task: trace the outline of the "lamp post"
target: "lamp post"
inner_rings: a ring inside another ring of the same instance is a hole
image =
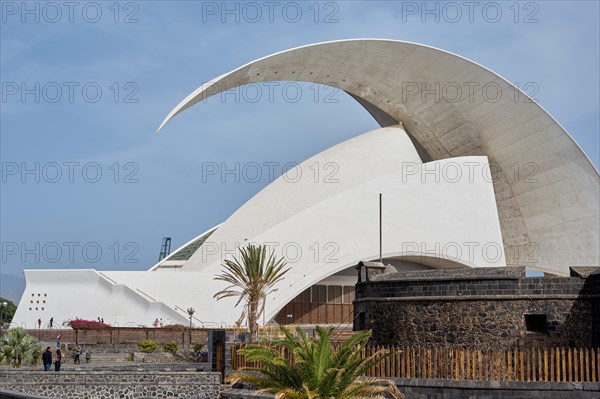
[[[195,314],[195,309],[192,307],[191,307],[187,309],[187,312],[189,316],[190,323],[189,338],[189,342],[191,346],[192,340],[192,319],[194,312]]]
[[[190,328],[192,328],[192,319],[194,312],[195,314],[195,309],[191,307],[187,309],[187,312],[189,316],[190,324]]]

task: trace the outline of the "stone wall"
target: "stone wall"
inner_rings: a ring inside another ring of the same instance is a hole
[[[459,381],[424,379],[393,379],[401,392],[405,395],[405,399],[528,399],[533,398],[556,399],[598,399],[600,390],[600,383],[559,383],[537,382],[477,381]],[[231,389],[223,391],[220,399],[273,399],[275,395],[244,389]]]
[[[62,364],[61,373],[68,372],[87,372],[94,371],[105,372],[109,371],[114,373],[129,372],[144,372],[148,373],[165,371],[172,372],[186,371],[189,372],[199,372],[210,371],[210,363],[206,362],[202,363],[184,363],[180,362],[176,363],[146,363],[125,362],[121,363],[94,363],[77,365],[71,364]],[[29,371],[38,372],[44,368],[40,363],[36,365],[26,365],[21,367],[18,371]],[[6,371],[14,371],[14,369],[8,365],[0,365],[0,377]]]
[[[124,353],[132,353],[139,350],[137,343],[133,344],[91,344],[81,345],[84,351],[88,351],[94,354]],[[73,350],[78,346],[74,343],[66,343],[62,345],[63,349],[67,351]],[[48,345],[54,347],[55,343],[47,342]]]
[[[276,397],[272,394],[270,394],[253,390],[245,389],[230,389],[222,392],[221,395],[221,399],[273,399]]]
[[[45,396],[51,398],[74,399],[110,399],[117,398],[130,399],[163,398],[198,399],[218,399],[220,394],[220,374],[211,372],[175,372],[161,371],[149,373],[145,371],[67,371],[63,372],[23,371],[3,371],[0,381],[0,389]]]
[[[56,329],[30,329],[26,332],[44,342],[54,342],[57,335],[61,334],[61,342],[66,343],[76,343],[85,345],[92,344],[136,344],[142,340],[150,339],[162,344],[170,341],[174,341],[181,345],[188,345],[196,343],[207,344],[208,329],[195,328],[189,329],[188,328],[182,329],[135,327],[114,327],[108,330],[80,331],[75,331],[70,328]]]
[[[196,362],[196,358],[195,354],[191,353],[177,352],[179,353],[161,352],[144,353],[142,352],[133,352],[133,362],[138,363],[178,363],[176,362],[185,363],[192,363]]]
[[[189,376],[184,375],[179,378],[172,376],[165,379],[165,373],[155,374],[146,374],[147,378],[131,377],[130,372],[120,379],[116,374],[111,378],[93,376],[86,379],[75,375],[62,379],[58,378],[60,374],[39,372],[43,375],[32,375],[33,381],[48,386],[48,389],[37,389],[45,392],[43,397],[36,393],[20,394],[14,386],[11,391],[0,389],[0,399],[99,398],[138,398],[143,399],[168,398],[255,399],[271,399],[273,395],[245,389],[226,389],[219,394],[218,376],[213,373],[206,373],[194,387],[190,388]],[[406,399],[462,399],[466,398],[511,399],[541,398],[548,399],[598,399],[600,390],[600,383],[568,383],[485,381],[466,381],[411,379],[394,379],[395,383],[404,394]],[[11,381],[15,380],[14,375],[9,377]],[[185,387],[177,389],[180,384]]]
[[[598,399],[600,390],[599,383],[565,383],[531,382],[481,381],[457,381],[422,379],[394,379],[396,384],[407,399],[528,399],[532,398],[555,399]]]
[[[355,329],[373,329],[373,343],[413,346],[433,345],[490,348],[520,346],[565,346],[588,347],[600,345],[599,297],[600,293],[600,269],[572,268],[572,277],[552,277],[526,278],[524,268],[487,268],[483,269],[458,269],[382,274],[357,284],[355,306],[356,321]],[[525,315],[546,315],[545,332],[529,332],[525,320]]]

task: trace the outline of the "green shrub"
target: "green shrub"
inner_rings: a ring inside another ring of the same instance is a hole
[[[138,347],[141,352],[148,353],[154,352],[157,348],[157,346],[158,346],[156,342],[152,340],[143,340],[138,343]]]
[[[178,345],[175,341],[171,341],[166,343],[163,345],[163,348],[166,352],[175,353],[178,351]]]
[[[8,363],[14,368],[19,368],[23,364],[37,364],[41,358],[43,352],[43,348],[39,344],[37,339],[27,333],[23,328],[18,327],[8,330],[4,336],[0,338],[0,363]]]

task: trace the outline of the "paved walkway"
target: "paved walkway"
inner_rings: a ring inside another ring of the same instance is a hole
[[[209,363],[135,363],[130,361],[128,362],[109,362],[105,363],[99,362],[84,363],[80,364],[67,363],[63,363],[61,367],[61,371],[104,371],[108,370],[135,371],[151,370],[160,371],[172,371],[176,370],[185,371],[196,371],[200,370],[205,371],[211,368]],[[43,371],[43,366],[39,364],[35,366],[23,366],[19,370]],[[14,369],[7,365],[0,365],[0,371],[9,371]],[[54,372],[54,365],[51,370]]]

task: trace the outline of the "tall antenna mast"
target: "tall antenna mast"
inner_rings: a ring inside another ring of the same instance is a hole
[[[380,193],[379,196],[379,254],[380,252],[379,260],[381,264],[383,264],[382,257],[382,193]]]

